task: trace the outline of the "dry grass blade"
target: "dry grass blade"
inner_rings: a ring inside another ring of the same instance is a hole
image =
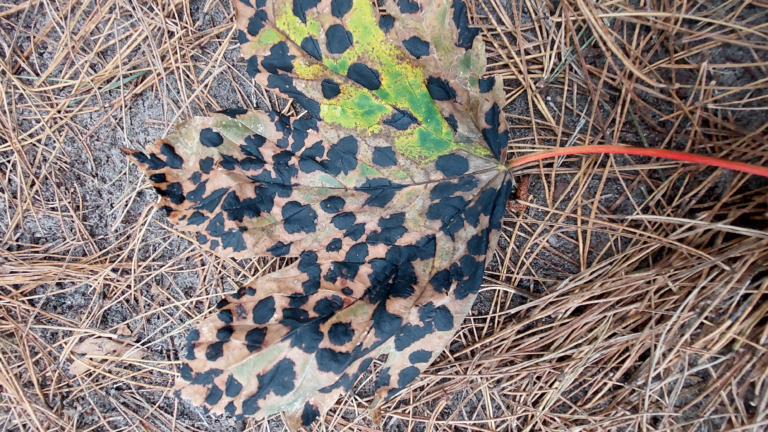
[[[227,260],[208,255],[170,229],[163,217],[147,207],[156,197],[118,151],[120,147],[143,148],[184,118],[230,106],[273,107],[296,116],[295,108],[249,82],[232,34],[231,5],[225,0],[189,1],[90,0],[59,2],[29,0],[0,5],[0,293],[0,423],[4,430],[281,430],[280,417],[258,424],[205,415],[169,394],[186,331],[209,312],[220,296],[256,276],[291,263],[286,259]],[[524,187],[504,222],[502,240],[486,273],[486,288],[450,347],[431,369],[381,410],[382,430],[542,431],[547,430],[764,430],[768,422],[768,182],[723,170],[644,158],[596,155],[549,161],[519,172]],[[548,148],[592,144],[628,144],[685,151],[765,165],[768,158],[768,2],[682,2],[470,0],[471,22],[483,30],[490,74],[505,82],[512,157]],[[377,364],[316,428],[320,430],[376,430],[366,410]],[[83,342],[104,339],[131,349],[83,353]]]

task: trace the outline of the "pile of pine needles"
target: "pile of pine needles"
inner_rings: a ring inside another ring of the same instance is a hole
[[[294,107],[249,82],[234,36],[230,0],[30,0],[0,4],[0,315],[0,429],[5,430],[281,430],[280,416],[258,423],[206,415],[170,394],[184,337],[222,296],[254,277],[286,265],[291,260],[268,258],[238,261],[215,257],[173,231],[149,204],[157,198],[137,171],[119,154],[118,147],[143,148],[184,118],[231,106],[279,109],[292,115]],[[768,417],[768,182],[744,174],[650,158],[592,156],[546,161],[517,173],[518,189],[503,222],[503,232],[477,304],[448,349],[429,370],[383,408],[381,430],[575,431],[588,430],[766,430]],[[768,7],[767,1],[699,1],[469,0],[473,23],[481,28],[488,55],[488,74],[504,79],[512,157],[551,147],[593,144],[626,144],[686,151],[764,165],[768,163]],[[315,429],[374,431],[367,409],[377,364]]]

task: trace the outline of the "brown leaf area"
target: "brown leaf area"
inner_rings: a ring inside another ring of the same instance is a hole
[[[281,430],[280,415],[259,422],[202,414],[169,394],[180,368],[185,335],[206,317],[219,299],[256,278],[293,264],[295,258],[220,258],[204,250],[146,205],[157,201],[142,175],[128,165],[118,148],[143,149],[181,120],[235,105],[298,114],[294,107],[247,80],[246,65],[230,39],[232,6],[225,2],[127,3],[114,1],[50,3],[30,1],[0,8],[3,108],[0,112],[2,163],[0,231],[4,238],[0,272],[0,410],[9,429],[70,430],[137,428],[172,430]],[[763,430],[766,419],[766,273],[766,183],[743,175],[657,160],[594,156],[541,164],[514,174],[531,177],[529,191],[536,199],[523,215],[507,214],[478,298],[469,317],[432,366],[380,410],[382,430]],[[691,8],[674,3],[638,5],[623,1],[606,4],[470,1],[470,19],[485,40],[490,74],[503,79],[510,136],[509,154],[519,155],[545,147],[601,143],[626,143],[700,152],[759,163],[764,152],[765,29],[758,24],[767,7],[761,3],[728,2]],[[98,360],[98,367],[76,377],[66,372],[76,345],[92,334],[116,333],[127,325],[148,354],[142,361]],[[383,364],[377,359],[313,430],[374,430],[366,411]]]
[[[148,353],[145,350],[137,348],[126,342],[114,340],[109,338],[101,337],[92,337],[76,345],[72,350],[75,355],[75,360],[70,366],[69,373],[75,376],[79,376],[91,370],[94,366],[90,365],[84,361],[89,360],[96,363],[96,367],[99,367],[98,361],[107,357],[120,360],[141,359]]]

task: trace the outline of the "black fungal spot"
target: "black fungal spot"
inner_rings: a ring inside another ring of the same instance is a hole
[[[343,208],[345,204],[345,200],[338,196],[331,196],[321,201],[320,206],[323,211],[329,214],[335,214],[340,212]]]
[[[310,9],[315,8],[319,4],[320,0],[293,0],[293,6],[292,11],[295,16],[299,18],[302,22],[306,24],[306,12]]]
[[[289,48],[285,41],[281,41],[270,47],[270,54],[264,57],[261,63],[263,68],[272,74],[278,74],[278,70],[289,72],[293,71],[293,66],[292,62],[295,56],[289,54]]]
[[[225,407],[224,409],[225,413],[231,416],[235,416],[237,409],[235,405],[234,406],[234,401],[230,401]]]
[[[402,370],[401,370],[398,376],[398,384],[397,384],[399,388],[403,388],[417,377],[420,373],[419,369],[414,366],[410,366]]]
[[[231,310],[222,310],[217,313],[217,315],[218,319],[227,324],[231,323],[233,320],[233,314]]]
[[[488,242],[488,230],[484,229],[479,233],[472,237],[467,243],[467,250],[469,254],[474,255],[483,255],[487,252]]]
[[[365,183],[356,189],[370,195],[363,204],[364,206],[379,207],[383,207],[389,203],[393,199],[396,192],[405,186],[391,182],[387,179],[383,178],[368,178]]]
[[[389,313],[386,309],[385,303],[381,302],[374,311],[372,315],[372,320],[373,322],[372,327],[375,331],[375,335],[379,341],[385,340],[392,336],[399,329],[402,322],[402,317]]]
[[[234,328],[233,327],[228,325],[221,328],[217,330],[217,335],[216,333],[217,340],[224,342],[225,342],[229,341],[231,337],[234,332]]]
[[[449,270],[444,269],[437,272],[431,277],[429,282],[433,287],[436,292],[441,293],[447,293],[450,288],[452,283]]]
[[[221,188],[213,191],[207,196],[202,198],[196,206],[192,207],[197,210],[201,210],[209,212],[213,212],[218,206],[222,199],[229,190],[226,188]]]
[[[355,241],[359,240],[365,233],[365,224],[361,223],[358,223],[349,228],[345,233],[343,237],[348,237]]]
[[[395,112],[388,118],[383,121],[383,123],[394,128],[398,130],[405,130],[409,128],[413,124],[419,125],[420,124],[414,115],[410,111],[402,109],[395,108]]]
[[[329,317],[335,313],[339,310],[343,308],[344,305],[342,299],[338,296],[334,295],[329,298],[320,299],[313,308],[313,312],[320,317]]]
[[[205,400],[205,403],[210,406],[216,405],[220,400],[224,392],[216,385],[212,385],[209,390]]]
[[[299,318],[300,320],[293,320],[293,323],[285,319],[280,323],[293,329],[289,334],[291,341],[291,347],[297,347],[306,353],[311,354],[316,352],[320,343],[322,342],[324,335],[319,329],[320,322],[317,320],[311,321],[303,315],[292,318]]]
[[[315,38],[311,36],[306,36],[302,41],[300,46],[305,52],[318,61],[322,61],[322,55],[319,43]]]
[[[498,104],[494,103],[492,107],[486,112],[485,121],[489,127],[482,130],[483,137],[493,152],[494,156],[498,159],[501,155],[502,149],[507,146],[509,138],[509,130],[504,130],[503,132],[499,133],[501,111]]]
[[[266,250],[276,257],[281,257],[286,255],[290,252],[290,248],[292,243],[288,243],[286,244],[279,240],[276,244]]]
[[[312,233],[316,231],[317,214],[311,207],[309,204],[303,205],[296,201],[289,201],[283,206],[282,210],[283,226],[287,233],[292,234],[301,232],[308,233]]]
[[[428,209],[427,214],[427,219],[432,220],[440,220],[442,223],[441,230],[452,238],[454,234],[460,230],[464,225],[464,218],[462,214],[466,209],[467,205],[467,201],[462,197],[450,197],[444,198],[437,202],[431,204]]]
[[[305,295],[297,294],[293,294],[289,295],[289,307],[292,308],[302,308],[300,307],[307,303],[308,299],[309,298]]]
[[[481,93],[486,93],[490,92],[493,88],[495,84],[495,77],[491,76],[492,77],[484,78],[480,79],[478,83],[479,85],[479,89]]]
[[[444,117],[446,121],[453,130],[455,132],[457,132],[458,128],[458,122],[454,115],[450,114],[449,116],[445,117]]]
[[[331,12],[334,17],[338,18],[342,18],[351,10],[352,6],[352,0],[331,0]]]
[[[435,201],[449,196],[457,192],[467,192],[476,188],[478,184],[477,178],[473,176],[462,176],[456,181],[444,181],[436,184],[430,192],[430,200]]]
[[[347,287],[343,287],[341,291],[345,296],[351,296],[354,292],[351,288]]]
[[[351,32],[347,31],[341,24],[333,24],[326,31],[326,45],[329,52],[333,54],[342,54],[353,44],[354,40]]]
[[[467,279],[459,282],[456,287],[455,292],[456,299],[462,299],[467,297],[468,295],[477,293],[480,287],[484,270],[484,259],[480,261],[475,260],[471,255],[465,255],[460,259],[461,271],[467,276]]]
[[[243,387],[241,383],[235,379],[233,375],[230,375],[227,379],[225,386],[225,393],[227,397],[232,398],[239,394]]]
[[[380,19],[378,24],[380,29],[385,33],[388,33],[394,26],[394,17],[390,15],[381,15]]]
[[[338,238],[334,238],[336,239],[331,240],[326,247],[326,252],[337,252],[341,249],[342,245],[342,240]]]
[[[350,228],[354,223],[356,219],[355,215],[351,212],[346,212],[335,215],[331,220],[331,222],[338,230],[345,230]]]
[[[205,158],[200,160],[199,163],[199,167],[202,172],[206,174],[208,174],[212,171],[214,161],[212,157],[207,157]]]
[[[438,157],[435,163],[435,168],[447,177],[451,177],[461,175],[467,172],[469,168],[468,160],[464,157],[456,154],[449,154]]]
[[[246,31],[252,36],[257,36],[260,31],[265,27],[265,22],[268,21],[268,17],[266,11],[262,9],[260,9],[255,12],[255,14],[249,18],[249,19]]]
[[[434,234],[430,234],[423,237],[412,246],[416,249],[415,255],[417,259],[424,261],[434,258],[436,253],[436,245],[437,247],[436,237]]]
[[[335,351],[335,350],[327,348],[323,348],[316,351],[316,362],[319,370],[325,372],[332,372],[336,374],[341,374],[349,365],[352,361],[352,353]]]
[[[428,363],[432,356],[432,354],[430,351],[424,350],[413,351],[409,356],[409,362],[413,364],[422,363]]]
[[[181,371],[182,376],[185,380],[190,381],[191,384],[200,385],[209,385],[213,383],[214,379],[224,372],[220,369],[210,369],[205,372],[198,373],[194,373],[194,377],[192,377],[192,372],[188,365],[184,364]],[[184,366],[188,367],[188,371],[189,372],[185,373]]]
[[[203,128],[200,133],[199,139],[202,145],[206,147],[213,148],[217,147],[223,144],[223,139],[222,135],[210,128]]]
[[[248,36],[247,35],[244,31],[240,30],[239,29],[236,38],[236,39],[240,45],[245,44],[249,42]]]
[[[149,180],[154,183],[164,183],[168,180],[166,180],[166,175],[163,173],[157,173],[149,176]]]
[[[161,154],[166,157],[165,163],[168,167],[176,169],[181,169],[183,166],[183,158],[177,154],[172,146],[166,143],[161,145],[160,150]]]
[[[310,403],[306,402],[301,415],[302,426],[308,427],[319,417],[320,413],[318,408]]]
[[[413,56],[418,59],[424,56],[428,56],[430,53],[430,43],[415,36],[412,37],[403,41],[403,45],[409,53]]]
[[[348,174],[356,168],[358,163],[357,157],[358,147],[358,140],[353,136],[347,136],[342,138],[335,144],[331,145],[327,153],[328,160],[320,161],[326,171],[335,176],[342,174],[340,173]]]
[[[341,91],[339,84],[334,81],[330,79],[324,79],[321,84],[321,88],[324,99],[332,99],[339,95]]]
[[[247,114],[247,110],[243,108],[228,108],[216,112],[222,114],[223,114],[231,118],[235,118],[239,115]]]
[[[390,369],[391,368],[387,367],[382,370],[380,374],[377,378],[374,385],[375,388],[379,388],[389,386],[391,380]]]
[[[252,329],[247,332],[245,338],[246,346],[250,352],[256,351],[262,348],[263,342],[266,336],[267,330],[264,328],[257,328]]]
[[[354,63],[348,67],[347,77],[364,87],[370,90],[378,90],[381,86],[381,84],[379,72],[361,63]]]
[[[380,231],[369,233],[367,240],[367,244],[375,245],[382,243],[389,246],[394,245],[397,240],[408,231],[403,225],[405,217],[405,213],[396,213],[387,218],[380,218],[378,224],[381,229]]]
[[[263,157],[259,149],[263,146],[266,141],[266,138],[260,135],[256,134],[252,134],[244,138],[245,145],[241,145],[240,148],[243,153],[248,156],[257,158],[263,161]]]
[[[453,315],[447,307],[443,305],[434,308],[431,302],[421,307],[419,311],[420,318],[424,321],[428,319],[432,320],[435,328],[439,331],[450,331],[453,327]],[[425,310],[424,314],[422,314],[422,310]]]
[[[177,205],[183,203],[185,200],[181,184],[177,182],[173,182],[168,184],[165,189],[155,188],[157,192],[160,196],[167,197],[170,201],[172,203]]]
[[[350,323],[335,323],[329,328],[328,333],[329,339],[331,343],[337,346],[341,346],[353,340],[354,335],[354,331]]]
[[[194,184],[199,184],[202,178],[202,173],[198,171],[197,171],[190,175],[189,180]]]
[[[235,191],[231,191],[225,198],[221,206],[221,210],[225,212],[228,220],[242,222],[246,218],[255,218],[261,215],[262,211],[265,211],[261,207],[265,204],[261,197],[240,199]],[[271,207],[271,203],[267,206]]]
[[[255,77],[260,71],[258,65],[259,63],[258,58],[255,54],[254,56],[249,57],[246,63],[246,72],[251,78],[255,78]]]
[[[271,74],[267,80],[267,88],[276,89],[280,91],[288,97],[293,99],[308,111],[315,118],[320,119],[320,104],[316,101],[308,97],[296,88],[291,77],[288,75],[277,75]]]
[[[305,148],[301,155],[301,159],[299,162],[300,170],[302,161],[307,162],[311,162],[320,169],[323,169],[317,162],[318,159],[322,158],[325,152],[325,149],[322,144],[322,141],[314,143],[311,147]]]
[[[398,0],[397,4],[401,12],[405,14],[411,14],[419,12],[419,4],[414,0]]]
[[[242,409],[243,415],[248,416],[255,414],[258,409],[258,400],[265,399],[271,392],[277,396],[284,396],[290,393],[295,387],[294,382],[296,377],[295,364],[291,359],[284,358],[263,374],[257,375],[258,387],[256,392],[242,402]]]
[[[466,49],[471,49],[475,38],[478,34],[480,30],[479,28],[469,28],[469,19],[467,7],[463,0],[454,0],[452,6],[454,10],[453,15],[453,20],[458,32],[458,36],[456,46]]]
[[[207,360],[213,362],[217,360],[223,356],[223,346],[224,342],[217,342],[209,345],[206,349],[205,355]]]
[[[273,297],[267,297],[257,302],[252,311],[252,317],[253,323],[258,325],[267,323],[271,320],[274,315],[276,310],[275,305],[275,301]]]
[[[368,254],[368,245],[364,243],[359,243],[350,247],[350,248],[347,252],[343,261],[334,261],[331,266],[327,271],[324,277],[327,282],[335,283],[339,277],[349,280],[355,279],[361,265],[363,265]]]
[[[389,167],[396,166],[397,162],[396,155],[393,149],[389,147],[374,147],[372,157],[372,161],[375,165],[383,167]]]
[[[407,324],[403,326],[395,337],[395,349],[401,351],[435,331],[447,331],[452,329],[453,325],[453,316],[448,308],[444,306],[435,307],[433,303],[431,302],[424,305],[419,308],[419,318],[423,325],[417,325]]]
[[[298,270],[306,274],[308,279],[308,280],[302,283],[302,287],[305,295],[312,295],[318,291],[320,284],[320,278],[321,270],[319,265],[317,262],[318,257],[316,253],[311,251],[305,251],[300,254],[300,259],[298,265]]]
[[[447,81],[441,78],[430,76],[427,80],[427,89],[430,95],[434,100],[441,101],[455,100],[456,94],[455,90],[450,85]]]

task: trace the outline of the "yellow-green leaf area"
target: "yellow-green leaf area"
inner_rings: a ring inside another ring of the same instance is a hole
[[[321,105],[320,114],[324,121],[337,124],[347,129],[356,129],[360,132],[367,132],[371,133],[378,132],[381,128],[380,121],[386,116],[392,112],[391,108],[374,97],[365,90],[349,85],[341,85],[342,93],[334,99],[324,101]]]
[[[345,27],[353,34],[354,44],[337,59],[324,57],[323,64],[338,74],[345,75],[353,62],[361,62],[377,70],[380,75],[381,87],[375,91],[349,86],[335,99],[321,102],[321,115],[324,121],[362,132],[374,133],[381,130],[380,122],[384,116],[392,112],[391,106],[407,110],[419,121],[420,126],[398,135],[395,146],[406,157],[416,161],[425,162],[456,149],[453,131],[442,116],[426,88],[424,71],[405,56],[402,50],[393,44],[378,26],[372,3],[367,0],[355,0],[352,9],[345,17]],[[319,32],[319,22],[307,16],[307,24],[302,23],[292,12],[288,3],[284,3],[277,16],[277,27],[298,45],[309,34]],[[297,61],[296,74],[302,79],[318,79],[321,75],[321,70],[313,66],[301,65]],[[466,55],[462,61],[467,60],[471,66],[470,56]]]
[[[425,161],[433,159],[452,150],[454,141],[452,130],[440,113],[425,86],[426,79],[422,70],[407,59],[400,50],[391,43],[378,26],[371,3],[366,0],[355,0],[352,11],[348,15],[347,28],[352,33],[355,43],[343,56],[352,62],[359,58],[365,58],[365,63],[376,68],[380,74],[381,87],[373,92],[386,103],[411,112],[422,125],[413,132],[409,131],[399,138],[404,156],[410,159]]]
[[[303,79],[312,80],[320,78],[325,76],[327,71],[324,66],[318,63],[311,62],[304,60],[299,60],[294,62],[294,68],[295,72],[298,77]]]
[[[388,172],[388,174],[393,178],[400,180],[408,179],[409,175],[405,170],[401,169],[394,169]]]
[[[359,168],[361,176],[361,177],[365,178],[378,177],[382,177],[382,175],[379,171],[367,164],[361,162],[360,164],[359,162]]]
[[[397,136],[394,145],[398,152],[407,158],[422,164],[435,159],[441,155],[448,153],[456,147],[452,139],[449,141],[437,136],[423,126],[407,130]]]
[[[289,2],[282,2],[282,10],[277,12],[276,23],[277,28],[286,34],[294,42],[299,45],[304,38],[311,34],[315,36],[319,35],[320,29],[320,23],[315,19],[311,17],[307,17],[307,23],[305,24],[291,11]]]
[[[282,40],[284,40],[284,36],[278,31],[270,27],[266,27],[261,31],[251,43],[253,47],[258,49],[270,46]],[[252,52],[257,51],[252,49]]]

